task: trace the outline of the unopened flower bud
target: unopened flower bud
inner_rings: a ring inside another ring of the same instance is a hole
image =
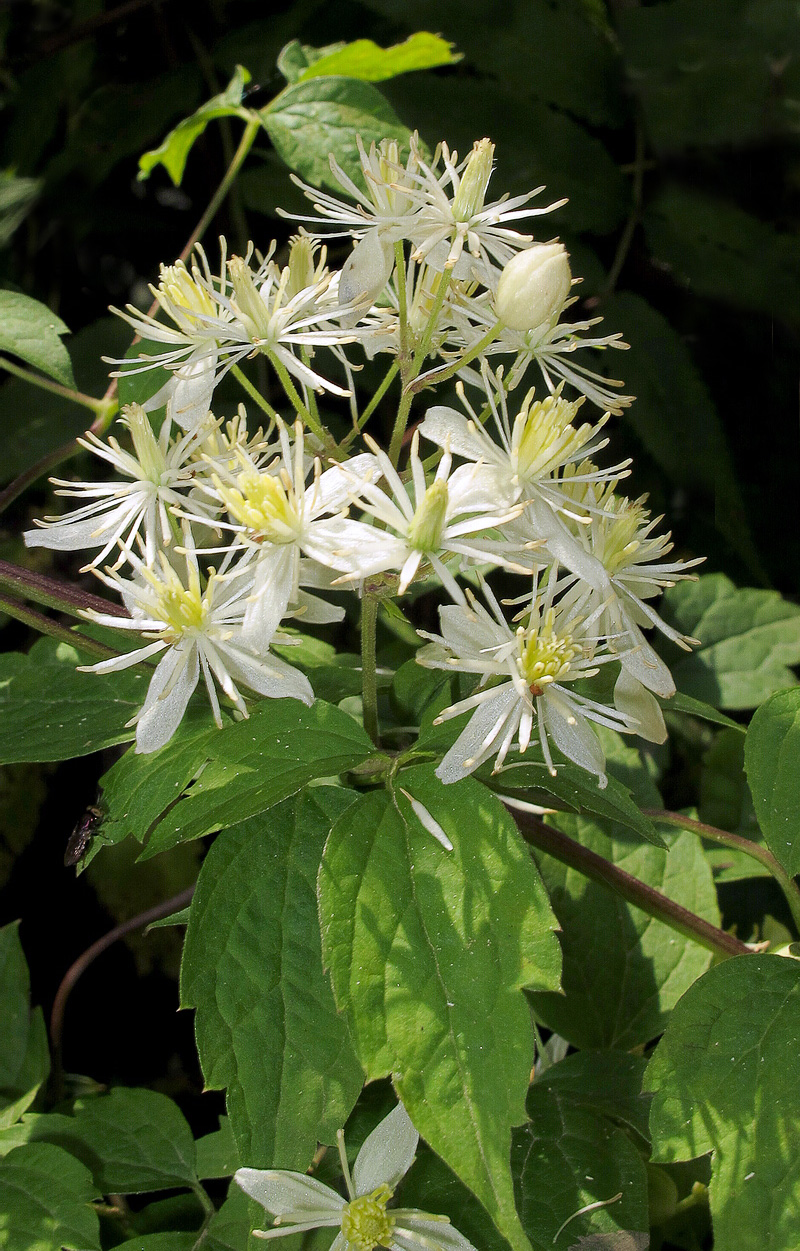
[[[461,178],[452,206],[453,215],[456,221],[469,221],[483,209],[487,187],[492,172],[494,145],[487,137],[475,143]]]
[[[511,329],[525,332],[547,323],[555,324],[569,295],[571,284],[571,275],[567,251],[561,243],[534,246],[519,253],[506,264],[500,276],[495,304],[496,311],[500,320]]]
[[[242,257],[234,256],[229,259],[227,267],[232,289],[231,307],[243,325],[250,339],[255,342],[266,337],[269,332],[269,314],[256,286],[250,268]]]
[[[422,502],[409,526],[407,535],[409,546],[419,551],[426,552],[437,551],[441,545],[441,538],[445,523],[448,504],[448,488],[445,480],[434,481],[427,489]]]
[[[313,284],[316,278],[315,259],[316,242],[311,236],[301,233],[291,238],[288,264],[289,270],[289,278],[286,290],[286,294],[289,299]]]
[[[363,306],[341,322],[344,326],[354,325],[367,310],[368,306],[381,294],[391,275],[394,265],[394,250],[391,244],[381,238],[377,230],[369,230],[357,244],[343,266],[339,282],[339,298],[342,305],[359,301]]]

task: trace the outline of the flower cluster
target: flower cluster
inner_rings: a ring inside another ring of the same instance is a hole
[[[596,723],[661,741],[665,733],[659,701],[675,690],[668,670],[641,631],[653,625],[682,646],[690,644],[661,620],[651,601],[691,565],[668,559],[671,546],[643,505],[619,493],[628,464],[601,465],[607,421],[632,399],[574,357],[582,351],[625,347],[618,335],[598,336],[592,320],[568,320],[573,280],[565,247],[518,232],[517,224],[558,206],[530,207],[531,195],[487,200],[494,145],[481,139],[463,162],[443,144],[430,159],[415,136],[405,159],[389,140],[360,152],[363,182],[359,187],[330,159],[346,200],[305,187],[315,212],[304,220],[323,236],[346,235],[353,244],[341,270],[331,269],[321,239],[300,230],[280,266],[274,242],[265,255],[228,256],[224,244],[218,273],[198,246],[191,262],[164,267],[154,291],[157,314],[120,313],[157,354],[140,356],[134,370],[167,369],[168,381],[144,406],[130,405],[122,412],[131,447],[89,435],[84,445],[116,471],[116,481],[56,483],[78,506],[26,533],[28,545],[93,552],[89,567],[120,596],[130,616],[121,625],[143,636],[143,645],[93,667],[107,671],[159,657],[136,728],[137,751],[152,752],[170,740],[202,675],[217,723],[222,725],[221,695],[241,717],[249,713],[244,691],[313,702],[309,679],[273,650],[292,641],[290,626],[338,622],[344,595],[406,595],[439,585],[450,602],[440,608],[441,635],[426,633],[418,663],[470,676],[471,691],[438,718],[472,714],[437,770],[444,783],[456,781],[491,759],[500,770],[510,750],[538,742],[546,766],[555,771],[554,750],[606,783]],[[213,414],[215,389],[229,370],[266,414],[264,430],[250,431],[244,406],[228,423]],[[400,395],[389,449],[364,429],[399,376]],[[253,356],[263,359],[288,408],[282,415],[258,392],[242,366]],[[379,390],[360,408],[356,381],[361,362],[386,356],[389,367]],[[407,439],[414,396],[454,378],[459,408],[428,402]],[[347,399],[353,428],[337,438],[320,412],[318,396]],[[590,681],[609,662],[617,667],[612,694],[599,694]],[[502,602],[487,582],[493,569],[517,592]],[[120,617],[94,614],[94,620],[119,628]]]

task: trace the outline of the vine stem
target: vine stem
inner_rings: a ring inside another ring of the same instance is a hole
[[[87,609],[128,619],[130,614],[121,606],[53,577],[32,572],[5,560],[0,560],[0,587],[12,592],[13,596],[19,596],[44,606],[76,616]]]
[[[722,958],[751,954],[751,950],[745,943],[708,922],[583,846],[537,816],[508,806],[524,839],[533,846],[573,868],[586,877],[610,888],[633,905]]]
[[[191,902],[195,887],[191,886],[178,894],[134,916],[110,930],[82,953],[69,968],[62,979],[53,1002],[50,1019],[50,1037],[53,1056],[53,1090],[58,1102],[63,1096],[62,1034],[66,1005],[72,990],[81,976],[99,956],[119,939],[130,933],[185,907]]]
[[[414,394],[413,383],[417,377],[427,355],[438,317],[451,281],[452,270],[444,270],[438,285],[424,332],[415,348],[413,358],[409,365],[407,359],[407,350],[403,351],[403,337],[401,332],[401,356],[405,364],[401,372],[403,388],[390,443],[389,456],[393,466],[397,465],[404,438]],[[405,308],[405,287],[398,285],[401,308]]]
[[[66,399],[91,410],[98,417],[104,417],[109,406],[105,400],[97,399],[75,389],[56,382],[15,364],[4,357],[0,357],[0,367],[10,374],[41,389]]]
[[[267,352],[268,357],[276,372],[285,392],[287,397],[297,413],[316,437],[321,441],[328,451],[331,451],[331,438],[318,419],[314,417],[292,382],[289,372],[277,355],[273,352]]]
[[[278,415],[276,411],[262,395],[247,377],[238,365],[233,365],[230,371],[245,391],[269,418],[274,423]]]
[[[800,889],[791,875],[787,873],[771,851],[739,835],[718,828],[669,810],[643,809],[644,813],[657,823],[682,828],[695,833],[701,838],[743,853],[763,865],[779,884],[784,894],[795,925],[800,935]]]
[[[376,629],[378,606],[378,599],[373,595],[365,593],[362,599],[361,622],[362,695],[364,727],[371,740],[378,746],[379,734],[377,706],[376,659]]]
[[[7,615],[44,635],[48,635],[58,641],[68,643],[72,648],[76,647],[98,660],[112,659],[120,654],[111,648],[87,636],[77,634],[71,629],[12,599],[0,594],[0,610],[4,611]]]
[[[361,431],[372,414],[382,399],[398,372],[399,367],[395,360],[389,368],[386,374],[358,419],[353,428],[345,437],[342,442],[342,447],[345,451]]]

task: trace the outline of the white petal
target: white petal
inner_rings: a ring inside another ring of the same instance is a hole
[[[513,685],[509,683],[498,691],[497,695],[480,704],[462,733],[447,753],[436,771],[436,775],[446,786],[467,776],[492,755],[507,732],[510,717],[519,720],[523,705]]]
[[[666,742],[667,732],[661,708],[656,699],[644,685],[622,667],[614,689],[614,703],[617,710],[634,718],[638,724],[635,732],[642,737],[654,743]]]
[[[425,1219],[427,1214],[420,1212],[420,1219],[407,1214],[402,1219],[402,1223],[396,1227],[394,1236],[403,1248],[403,1251],[413,1251],[420,1246],[414,1238],[415,1233],[421,1234],[430,1242],[446,1251],[475,1251],[473,1245],[456,1229],[448,1222]]]
[[[539,702],[547,732],[565,757],[590,772],[598,775],[600,788],[606,787],[605,758],[601,745],[581,712],[550,686]]]
[[[624,620],[634,645],[633,649],[621,654],[620,658],[623,668],[649,690],[663,698],[669,698],[675,694],[675,684],[669,669],[665,663],[648,642],[637,626],[633,622],[629,614],[625,611]]]
[[[383,1183],[393,1190],[411,1166],[417,1147],[419,1136],[402,1104],[396,1106],[366,1139],[359,1152],[353,1168],[353,1184],[357,1196],[367,1195]]]
[[[266,652],[293,595],[296,552],[294,544],[264,544],[255,560],[254,583],[250,598],[245,611],[243,623],[243,634],[247,646],[255,653]]]
[[[142,710],[137,720],[136,753],[146,754],[154,751],[166,744],[178,728],[199,677],[199,665],[197,647],[191,643],[189,653],[178,647],[171,648],[158,665],[153,675]]]
[[[174,373],[174,386],[171,393],[171,414],[176,423],[185,430],[191,430],[207,417],[211,405],[215,382],[215,362],[213,358],[206,357],[200,360],[190,360]]]
[[[239,1168],[234,1175],[234,1181],[246,1194],[275,1216],[290,1216],[303,1221],[305,1211],[327,1211],[333,1214],[341,1211],[345,1202],[336,1192],[316,1179],[303,1174],[279,1170],[259,1170],[248,1168]]]
[[[225,667],[232,677],[258,693],[270,698],[295,698],[310,706],[315,701],[313,690],[306,676],[280,658],[271,654],[263,661],[251,656],[247,651],[227,644],[217,644],[216,649],[223,660]]]
[[[341,508],[357,490],[359,481],[374,482],[380,475],[380,469],[376,457],[370,453],[364,453],[356,456],[340,465],[335,465],[321,474],[319,481],[308,488],[306,494],[313,503],[314,512],[335,511]]]
[[[363,298],[364,309],[375,301],[386,285],[394,267],[394,251],[391,244],[383,240],[376,228],[367,232],[357,244],[345,262],[340,275],[338,290],[340,300],[344,305]],[[341,320],[344,326],[354,326],[363,312],[355,311]]]
[[[473,424],[458,411],[444,406],[435,406],[428,410],[419,430],[424,437],[443,448],[449,442],[450,453],[474,461],[487,458],[490,453],[491,442],[486,434],[482,437],[475,429]],[[506,455],[501,448],[497,447],[498,464]]]
[[[296,605],[299,610],[296,614],[301,625],[314,624],[326,624],[337,623],[344,619],[345,611],[343,607],[331,604],[319,597],[300,589],[298,593]]]

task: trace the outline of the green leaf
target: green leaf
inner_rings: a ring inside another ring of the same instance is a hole
[[[722,726],[734,731],[743,737],[745,728],[703,701],[695,699],[680,692],[676,692],[671,698],[659,700],[662,708],[665,712],[684,713]]]
[[[402,43],[384,49],[369,39],[361,39],[336,48],[311,61],[300,72],[296,81],[304,81],[321,76],[340,76],[371,82],[381,81],[409,72],[455,63],[461,59],[461,55],[453,51],[454,44],[436,35],[420,30],[411,35]]]
[[[647,1063],[642,1057],[615,1050],[603,1051],[582,1051],[572,1054],[536,1075],[536,1086],[554,1094],[562,1103],[566,1102],[626,1126],[645,1144],[649,1142],[649,1124],[650,1096],[642,1092],[643,1079]]]
[[[676,281],[692,290],[697,295],[795,324],[800,290],[800,241],[794,234],[782,233],[732,204],[695,189],[669,183],[650,203],[642,219],[647,241],[655,259],[672,273]]]
[[[484,1251],[509,1251],[509,1244],[490,1219],[485,1209],[444,1162],[420,1140],[413,1167],[403,1180],[400,1200],[404,1205],[426,1212],[447,1215],[455,1228],[476,1247]]]
[[[569,762],[560,765],[555,777],[550,775],[545,763],[512,764],[493,777],[493,785],[502,794],[519,795],[522,790],[536,792],[523,797],[548,806],[548,800],[554,800],[577,812],[585,811],[618,823],[633,831],[655,846],[663,848],[663,840],[650,819],[642,813],[625,785],[609,771],[607,786],[601,790],[592,774]],[[658,796],[653,802],[658,806]]]
[[[93,417],[89,410],[60,395],[38,388],[33,405],[31,385],[21,379],[11,377],[0,386],[0,481],[10,481],[44,456],[85,432]],[[101,355],[121,356],[130,342],[131,331],[119,318],[106,317],[78,331],[70,340],[70,355],[78,388],[85,394],[101,396],[108,385],[108,367],[101,359]],[[25,412],[25,421],[20,421],[20,412]]]
[[[146,858],[175,845],[227,827],[266,810],[301,789],[307,783],[319,777],[332,777],[357,766],[374,753],[374,747],[359,724],[339,709],[318,700],[310,708],[293,699],[265,701],[255,707],[250,719],[225,727],[208,741],[208,763],[189,791],[157,825],[141,857]]]
[[[200,1179],[230,1177],[241,1164],[229,1117],[221,1117],[219,1129],[200,1138],[196,1143],[197,1175]]]
[[[144,755],[130,749],[99,779],[105,814],[101,834],[106,841],[117,843],[129,835],[142,842],[153,824],[184,792],[209,757],[211,744],[219,732],[208,710],[204,708],[200,715],[187,715],[176,733],[167,745],[155,752]]]
[[[0,1020],[3,1024],[0,1040],[0,1129],[14,1124],[32,1103],[39,1089],[49,1074],[50,1062],[47,1033],[41,1009],[30,1010],[30,988],[28,967],[19,939],[17,921],[0,928]]]
[[[74,389],[75,383],[70,357],[59,336],[69,333],[69,327],[45,305],[24,294],[8,290],[0,290],[0,350],[22,359],[62,385]],[[28,389],[28,403],[32,393]]]
[[[105,1095],[76,1101],[73,1133],[88,1153],[85,1161],[92,1167],[98,1187],[105,1193],[137,1193],[180,1186],[190,1186],[196,1181],[194,1141],[189,1126],[175,1103],[162,1094],[142,1088],[115,1087]]]
[[[358,183],[362,178],[355,137],[360,136],[366,147],[385,138],[396,139],[401,146],[407,147],[410,133],[381,93],[369,83],[350,77],[324,77],[289,85],[261,112],[262,121],[279,155],[291,169],[313,185],[327,187],[341,194],[342,188],[332,175],[328,155],[333,154],[346,173]]]
[[[19,1146],[0,1161],[0,1245],[8,1251],[100,1251],[98,1216],[90,1205],[97,1193],[87,1168],[66,1151],[45,1142]]]
[[[263,1251],[263,1240],[252,1236],[251,1230],[262,1227],[264,1220],[264,1209],[246,1196],[235,1184],[231,1183],[226,1199],[211,1220],[205,1246],[210,1251]],[[286,1240],[291,1251],[299,1251],[300,1237],[290,1237]]]
[[[800,1190],[800,1165],[796,1137],[797,1083],[795,1069],[789,1058],[795,1054],[800,1026],[800,967],[795,960],[767,955],[751,955],[729,959],[711,969],[688,990],[675,1009],[648,1068],[644,1085],[654,1092],[650,1121],[655,1162],[686,1160],[713,1151],[710,1197],[715,1251],[784,1251],[796,1243]]]
[[[380,791],[364,795],[332,828],[320,869],[319,890],[324,959],[329,966],[337,1004],[347,1015],[357,1050],[370,1080],[389,1075],[420,1133],[476,1195],[514,1248],[527,1248],[515,1210],[509,1166],[510,1127],[524,1120],[524,1100],[533,1052],[529,1013],[519,989],[524,986],[554,989],[558,986],[558,955],[550,907],[529,856],[513,824],[497,800],[472,778],[444,788],[429,765],[402,772],[395,800]],[[418,819],[403,790],[420,802],[455,845],[448,853]]]
[[[228,1111],[240,1158],[253,1168],[275,1166],[304,1170],[310,1163],[319,1140],[333,1142],[363,1086],[363,1075],[323,972],[316,904],[316,878],[324,842],[331,824],[353,800],[353,793],[340,788],[316,787],[264,815],[238,824],[217,838],[204,862],[193,901],[181,973],[182,1006],[196,1008],[196,1037],[207,1088],[227,1088]]]
[[[563,995],[538,994],[531,997],[536,1017],[580,1048],[631,1048],[648,1043],[663,1030],[670,1010],[683,992],[710,966],[711,953],[560,862],[538,852],[536,856],[561,927],[564,960]],[[697,837],[684,831],[673,841],[668,852],[633,841],[625,831],[610,826],[608,833],[584,817],[557,817],[557,827],[595,853],[717,926],[720,922],[712,876]]]
[[[697,815],[704,823],[735,833],[759,845],[764,845],[744,771],[745,736],[738,727],[736,730],[724,730],[716,735],[702,758],[700,781],[700,795]],[[769,871],[756,860],[730,848],[706,844],[705,853],[715,872],[715,880],[731,881],[744,877],[769,876]]]
[[[662,154],[709,145],[755,145],[792,128],[792,114],[788,108],[786,72],[800,50],[795,12],[790,4],[747,4],[737,0],[674,0],[669,6],[657,5],[623,9],[614,18],[628,70],[628,81],[643,107],[650,143]]]
[[[676,685],[685,694],[727,709],[745,709],[755,707],[778,690],[795,685],[796,680],[788,666],[800,663],[800,607],[783,599],[777,592],[750,588],[738,589],[723,573],[702,576],[696,583],[680,583],[666,592],[662,601],[663,616],[681,631],[699,640],[699,648],[671,665]]]
[[[244,88],[250,78],[249,72],[241,66],[237,66],[235,74],[224,91],[202,105],[189,117],[181,121],[167,136],[159,147],[144,153],[139,160],[139,180],[146,179],[157,164],[163,164],[175,185],[180,185],[191,148],[212,120],[232,116],[247,117],[246,112],[242,108],[242,99]]]
[[[745,744],[745,768],[759,823],[768,846],[781,865],[793,876],[800,873],[800,686],[777,693],[756,711],[747,733]]]
[[[114,1246],[113,1251],[191,1251],[197,1242],[197,1234],[189,1232],[172,1231],[141,1235]]]
[[[42,184],[40,179],[20,177],[7,170],[1,170],[0,175],[0,249],[7,246],[16,230],[27,214],[38,196]]]
[[[714,501],[716,525],[752,567],[758,568],[758,557],[746,522],[744,507],[724,428],[707,388],[684,341],[662,315],[633,293],[620,293],[604,301],[603,313],[609,327],[621,332],[632,347],[623,360],[626,388],[637,397],[634,405],[623,413],[630,429],[672,482]],[[605,361],[615,377],[620,366],[618,359]]]
[[[143,704],[148,681],[148,674],[131,670],[106,674],[78,672],[76,666],[87,661],[73,646],[43,638],[35,644],[28,655],[9,653],[0,658],[0,762],[66,760],[131,740],[135,733],[125,725]]]
[[[640,1154],[625,1132],[614,1127],[605,1117],[572,1100],[570,1090],[534,1082],[526,1102],[530,1123],[515,1134],[511,1165],[519,1180],[521,1221],[536,1251],[552,1248],[563,1251],[573,1247],[580,1236],[622,1230],[648,1230],[647,1174]],[[581,1208],[599,1203],[604,1205],[578,1216]]]

